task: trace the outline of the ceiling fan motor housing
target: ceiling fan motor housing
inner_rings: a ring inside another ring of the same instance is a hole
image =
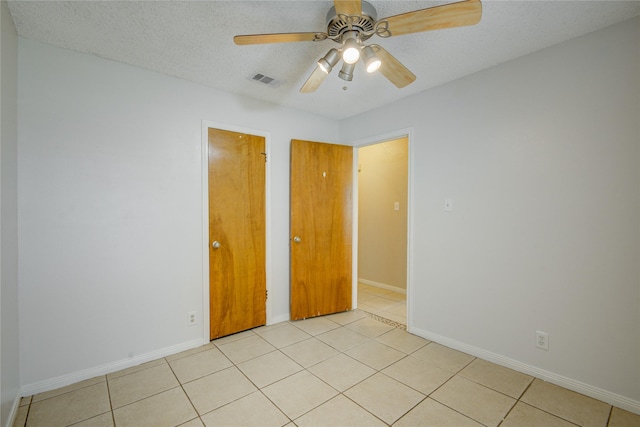
[[[342,36],[349,31],[356,31],[359,35],[360,42],[366,40],[372,36],[375,32],[375,26],[377,15],[375,8],[368,2],[362,0],[362,11],[360,16],[351,18],[343,16],[336,15],[335,6],[330,8],[327,14],[326,20],[327,24],[327,33],[329,38],[339,43],[342,43]]]

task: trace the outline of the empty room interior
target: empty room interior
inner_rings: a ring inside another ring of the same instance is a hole
[[[192,1],[0,1],[0,276],[0,426],[319,426],[323,425],[472,426],[640,426],[640,1]]]

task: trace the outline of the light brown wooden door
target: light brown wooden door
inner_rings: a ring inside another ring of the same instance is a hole
[[[291,149],[291,319],[296,320],[349,310],[352,306],[352,215],[353,147],[298,140],[292,140]]]
[[[210,300],[210,338],[212,339],[266,324],[266,260],[265,195],[265,139],[262,137],[209,128],[208,135],[209,230]]]

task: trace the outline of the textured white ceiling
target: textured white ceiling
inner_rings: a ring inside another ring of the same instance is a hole
[[[302,94],[298,91],[315,66],[315,62],[336,44],[331,41],[238,46],[233,43],[233,35],[241,34],[287,32],[326,31],[325,14],[333,4],[331,0],[277,1],[9,1],[9,7],[20,36],[122,62],[199,83],[204,85],[336,119],[349,117],[427,89],[546,47],[631,18],[640,14],[640,1],[483,1],[483,17],[475,26],[412,34],[385,39],[373,38],[418,76],[414,83],[399,90],[379,74],[368,75],[360,64],[355,70],[353,82],[342,81],[334,70],[314,94]],[[440,1],[372,1],[379,18],[447,3]],[[257,72],[286,82],[276,89],[248,80]]]

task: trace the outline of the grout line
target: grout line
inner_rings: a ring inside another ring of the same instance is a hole
[[[105,379],[109,401],[109,402],[111,417],[114,427],[116,424],[114,410],[111,395],[110,385],[109,383],[109,379],[105,374]]]
[[[607,421],[606,426],[610,426],[608,425],[610,424],[613,410],[613,405],[610,405],[610,409],[609,414],[607,418]]]

